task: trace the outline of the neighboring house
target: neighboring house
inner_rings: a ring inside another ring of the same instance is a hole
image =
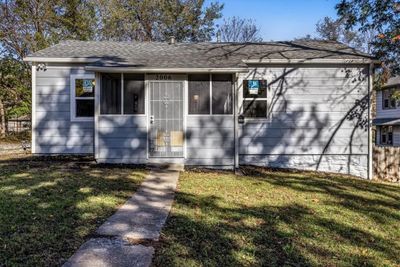
[[[24,61],[32,62],[33,110],[32,152],[39,155],[58,154],[93,154],[97,162],[144,164],[148,163],[177,162],[192,166],[201,166],[221,168],[232,168],[245,164],[346,173],[371,178],[371,162],[369,99],[373,61],[371,57],[339,43],[323,41],[270,42],[266,43],[188,43],[67,41],[27,56]]]
[[[384,146],[400,146],[400,101],[394,96],[395,92],[400,97],[400,76],[399,76],[388,79],[390,80],[382,88],[382,89],[376,92],[376,117],[373,121],[373,123],[376,127],[376,135],[375,140],[377,145]]]

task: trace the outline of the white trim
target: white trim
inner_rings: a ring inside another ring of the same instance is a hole
[[[149,160],[149,145],[150,139],[149,141],[150,122],[149,124],[150,118],[150,99],[149,86],[149,82],[147,78],[149,74],[145,74],[144,77],[145,95],[145,107],[146,125],[146,159]]]
[[[369,69],[368,90],[368,171],[367,178],[370,180],[374,179],[373,178],[373,154],[372,141],[373,143],[372,136],[372,126],[371,121],[372,117],[371,110],[371,99],[373,83],[373,77],[374,67],[372,63],[369,65]]]
[[[183,114],[184,142],[184,148],[183,153],[185,161],[187,158],[187,126],[188,108],[188,100],[189,102],[188,95],[188,75],[186,75],[186,78],[184,82],[183,95],[183,102],[184,100],[183,107],[183,111],[182,109]]]
[[[94,121],[94,116],[92,117],[76,117],[76,101],[74,100],[81,99],[85,99],[89,100],[91,99],[95,100],[95,97],[76,97],[75,94],[75,83],[76,79],[96,79],[95,74],[73,74],[71,75],[70,76],[70,121]],[[95,95],[97,87],[95,83],[95,85]]]
[[[36,153],[36,65],[34,64],[33,63],[31,67],[32,83],[32,93],[31,106],[32,104],[31,111],[31,120],[32,125],[31,144],[31,153],[34,154]]]
[[[247,73],[249,68],[142,68],[128,67],[130,66],[124,67],[106,67],[90,66],[86,66],[85,69],[91,71],[114,73],[126,72],[125,73],[133,72],[131,73],[178,73],[182,74],[191,73],[230,73],[243,72]]]
[[[39,57],[28,57],[30,56],[23,58],[23,61],[32,62],[45,62],[64,63],[92,63],[100,60],[102,58],[81,58],[77,57],[73,58],[63,58]]]
[[[238,82],[238,75],[234,74],[233,94],[232,101],[233,99],[233,104],[234,124],[234,166],[235,168],[239,168],[239,138],[238,134],[239,132],[238,117],[239,113],[238,100],[238,87],[239,89]]]
[[[101,82],[101,78],[99,73],[96,73],[95,76],[95,113],[94,118],[95,116],[94,125],[94,149],[95,159],[97,160],[99,157],[99,126],[100,106],[100,92]]]
[[[380,61],[367,58],[357,59],[338,59],[318,58],[314,58],[310,59],[253,59],[243,60],[241,61],[247,64],[316,64],[314,63],[321,64],[367,64],[376,63],[376,64],[380,63]]]

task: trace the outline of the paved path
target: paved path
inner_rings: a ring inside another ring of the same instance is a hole
[[[155,249],[151,246],[135,245],[134,244],[150,242],[159,240],[160,233],[169,213],[171,208],[178,179],[180,173],[174,168],[169,169],[162,169],[152,170],[131,199],[130,199],[96,231],[98,238],[93,238],[82,245],[79,249],[64,265],[66,267],[86,267],[133,266],[141,267],[149,266]]]

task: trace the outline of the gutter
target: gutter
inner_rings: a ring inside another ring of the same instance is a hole
[[[260,59],[255,59],[243,60],[243,62],[249,65],[266,64],[372,64],[378,64],[381,62],[378,60],[366,58],[360,59],[331,59],[317,58],[313,58],[311,59]]]

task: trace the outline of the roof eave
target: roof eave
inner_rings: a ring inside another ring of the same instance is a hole
[[[38,62],[65,63],[92,63],[97,61],[101,58],[87,58],[85,57],[81,58],[75,57],[71,58],[67,58],[47,57],[35,57],[29,56],[24,58],[23,57],[23,61],[28,62]]]
[[[246,68],[157,68],[129,67],[95,66],[86,66],[85,69],[89,71],[102,72],[124,72],[147,73],[164,73],[168,72],[173,73],[231,73],[246,72],[249,70]]]
[[[311,59],[255,59],[243,60],[244,63],[248,65],[272,64],[371,64],[371,63],[375,64],[379,64],[381,62],[378,60],[373,59],[369,58],[351,59],[339,59],[317,58],[313,58]]]

